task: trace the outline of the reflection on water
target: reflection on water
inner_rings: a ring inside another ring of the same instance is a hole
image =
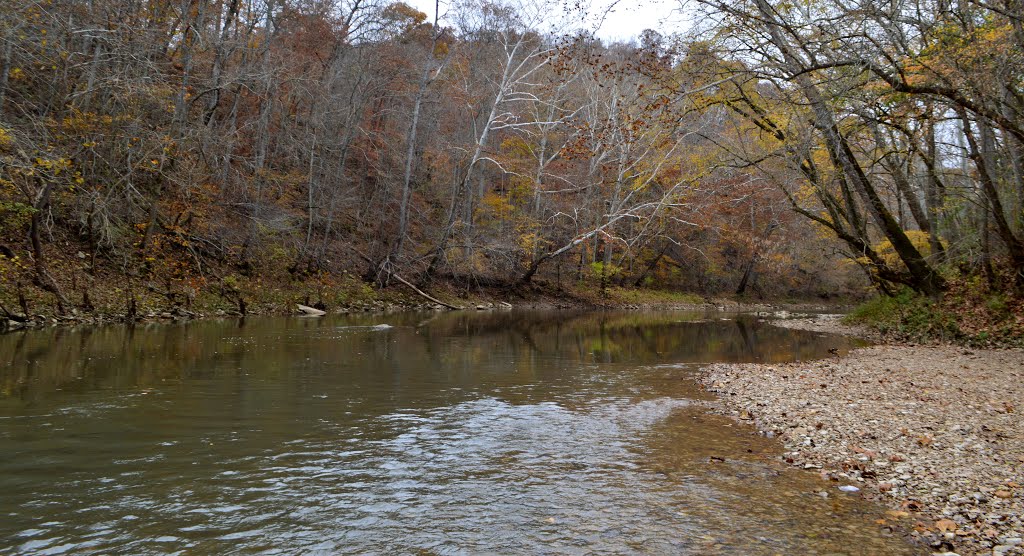
[[[705,399],[691,378],[697,363],[716,361],[782,361],[820,357],[830,348],[847,349],[846,340],[776,328],[749,319],[696,321],[697,315],[515,313],[312,318],[273,318],[166,325],[48,330],[0,337],[0,554],[35,553],[403,553],[674,553],[678,554],[913,553],[900,540],[876,538],[877,509],[850,497],[818,498],[816,477],[779,466],[776,445],[705,411],[695,400]]]

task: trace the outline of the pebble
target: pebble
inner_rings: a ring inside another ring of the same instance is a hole
[[[777,431],[786,451],[783,458],[796,466],[814,471],[853,488],[879,500],[894,511],[909,513],[913,522],[922,524],[916,535],[927,546],[965,556],[1024,556],[1024,488],[1020,487],[1021,465],[1024,461],[1024,411],[1004,411],[1005,405],[1024,398],[1024,349],[976,350],[967,357],[961,348],[938,346],[880,346],[858,349],[841,359],[778,365],[716,364],[703,368],[701,378],[708,390],[721,394],[720,410],[737,415],[744,411],[757,415],[760,429]],[[941,530],[934,524],[944,518],[957,523],[955,531]]]

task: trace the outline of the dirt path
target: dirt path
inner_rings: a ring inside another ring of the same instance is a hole
[[[878,523],[883,527],[898,521],[911,526],[914,535],[937,552],[1003,556],[1024,555],[1024,357],[1023,350],[971,350],[955,347],[881,345],[855,350],[846,357],[817,362],[780,365],[711,365],[702,371],[704,386],[720,395],[719,410],[756,425],[765,434],[778,437],[785,443],[787,463],[819,471],[837,486],[830,495],[844,495],[839,486],[857,486],[859,495],[875,497],[891,509]],[[785,326],[836,332],[853,332],[833,319],[815,319],[804,322],[784,321]]]

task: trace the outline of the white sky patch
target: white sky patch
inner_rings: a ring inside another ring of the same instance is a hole
[[[686,21],[679,12],[680,0],[588,0],[583,0],[579,4],[590,5],[588,17],[576,17],[578,28],[597,29],[597,36],[606,41],[627,41],[638,36],[646,29],[653,29],[666,35],[683,30]],[[434,19],[435,0],[403,0],[409,5],[427,14],[430,21]],[[454,0],[442,0],[440,10],[443,23],[448,8]],[[567,4],[577,4],[572,0],[563,0]]]

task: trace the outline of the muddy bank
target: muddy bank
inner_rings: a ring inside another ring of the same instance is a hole
[[[701,379],[708,390],[719,394],[718,409],[758,428],[765,435],[777,437],[786,445],[786,462],[820,473],[835,484],[827,496],[855,495],[876,498],[891,509],[877,521],[881,527],[909,524],[915,537],[935,551],[1004,556],[1024,554],[1024,413],[1024,350],[971,350],[948,346],[879,345],[853,351],[845,357],[815,362],[780,365],[716,364],[702,370]],[[785,326],[844,333],[858,332],[833,319],[781,322]]]

